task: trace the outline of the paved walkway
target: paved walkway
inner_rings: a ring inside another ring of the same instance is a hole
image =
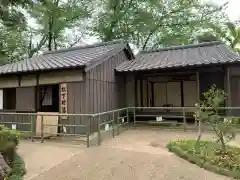
[[[40,144],[29,144],[21,143],[20,152],[22,152],[27,164],[28,174],[26,177],[27,180],[51,180],[55,179],[60,180],[143,180],[224,180],[231,180],[229,178],[211,173],[175,156],[175,155],[167,151],[165,146],[169,140],[180,139],[190,137],[194,139],[197,133],[171,132],[160,130],[129,130],[114,139],[105,140],[103,144],[99,147],[93,147],[88,149],[83,147],[48,143]],[[30,145],[34,151],[32,153],[28,154]],[[208,134],[203,138],[212,138],[212,134]]]

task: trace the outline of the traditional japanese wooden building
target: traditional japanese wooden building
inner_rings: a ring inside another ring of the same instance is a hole
[[[228,98],[224,106],[240,106],[240,56],[229,48],[226,44],[219,42],[208,42],[194,45],[187,45],[163,48],[151,51],[144,51],[139,53],[134,60],[124,62],[116,68],[117,72],[121,72],[122,76],[126,77],[126,105],[134,107],[193,107],[202,97],[202,93],[207,91],[209,87],[214,84],[219,88],[223,89],[228,94]],[[137,112],[140,116],[145,116],[150,117],[151,113],[155,117],[158,115],[168,117],[182,117],[182,110],[164,110],[142,109]],[[236,111],[232,111],[232,115],[240,115],[240,110]],[[188,115],[192,117],[192,112]]]
[[[124,90],[124,82],[122,77],[115,76],[115,68],[123,62],[133,59],[133,55],[128,43],[121,41],[117,41],[97,44],[45,53],[35,57],[0,67],[0,87],[2,90],[2,111],[21,112],[54,112],[74,114],[90,114],[107,111],[119,108],[124,107],[124,98],[120,95]],[[66,120],[62,120],[61,123],[72,124],[91,124],[91,130],[96,129],[96,125],[90,118],[88,122],[85,117],[70,117]],[[9,119],[24,121],[28,117],[13,115],[11,116],[2,116],[2,121]],[[86,130],[75,127],[69,127],[71,134],[79,133]],[[66,119],[66,117],[61,117],[61,119]]]
[[[228,93],[228,98],[226,102],[226,106],[240,106],[240,56],[232,51],[228,46],[220,42],[203,43],[194,45],[188,45],[157,49],[158,50],[140,52],[135,58],[127,42],[123,41],[114,41],[110,42],[50,52],[14,63],[5,65],[0,67],[0,97],[2,97],[0,104],[2,111],[25,112],[46,112],[82,114],[103,112],[124,107],[160,107],[164,106],[181,107],[192,107],[201,98],[201,94],[214,84]],[[89,123],[92,132],[96,130],[96,121],[87,120],[83,117],[75,117],[63,118],[61,123],[76,124],[80,124]],[[170,116],[179,116],[179,111],[151,110],[144,111],[139,109],[137,115]],[[68,130],[74,134],[82,133],[84,129],[73,127]],[[7,119],[6,117],[0,116],[0,122]],[[15,116],[10,118],[20,119],[20,117]],[[238,111],[234,111],[233,114],[238,115]],[[20,121],[24,121],[25,116]]]

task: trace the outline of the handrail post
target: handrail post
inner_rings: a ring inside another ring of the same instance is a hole
[[[91,127],[90,128],[91,124],[90,122],[90,125],[87,126],[87,135],[86,133],[87,139],[87,143],[86,144],[88,149],[90,146],[90,135],[91,131],[90,133],[91,129],[90,131]],[[92,119],[94,123],[94,116],[93,116],[89,118],[93,118]],[[90,121],[91,123],[91,120]]]
[[[31,141],[34,142],[34,134],[35,136],[34,129],[34,125],[33,118],[34,120],[33,115],[30,114],[31,130]]]
[[[134,126],[136,126],[136,108],[134,106],[133,111],[134,109],[133,114]]]
[[[117,113],[118,111],[117,120],[117,135],[121,134],[120,133],[119,128],[119,121],[120,115],[118,114],[120,114],[118,110]]]
[[[127,115],[127,125],[129,129],[129,111],[127,107],[126,111]]]
[[[101,119],[101,115],[99,115],[98,120],[98,143],[99,147],[101,144],[101,131],[100,133],[101,129],[101,121],[100,123]]]
[[[114,130],[115,126],[115,114],[113,110],[113,116],[112,129],[112,133],[113,139],[115,136],[115,128]]]
[[[186,131],[186,115],[184,107],[182,108],[183,112],[183,119],[184,127],[184,131]]]
[[[43,133],[44,129],[43,116],[44,115],[40,115],[41,119],[41,143],[45,142],[44,141],[44,131]]]

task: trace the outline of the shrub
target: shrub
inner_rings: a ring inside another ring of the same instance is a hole
[[[22,180],[26,172],[25,167],[25,165],[23,159],[17,154],[16,149],[19,143],[20,134],[19,132],[15,130],[11,130],[3,126],[0,126],[0,152],[8,166],[11,168],[10,172],[8,175],[8,179],[13,180]]]
[[[235,129],[234,125],[238,124],[239,119],[231,117],[226,118],[220,115],[221,114],[220,109],[224,104],[224,102],[227,96],[225,92],[221,89],[217,89],[215,85],[213,85],[209,90],[209,91],[204,93],[204,99],[200,104],[197,109],[195,113],[195,115],[200,121],[205,122],[211,126],[215,133],[218,139],[217,140],[221,145],[221,150],[224,154],[226,150],[226,143],[235,138]]]
[[[171,142],[167,145],[168,149],[184,159],[188,160],[188,161],[206,169],[210,171],[222,174],[228,176],[236,178],[240,178],[240,148],[233,147],[229,146],[226,146],[226,152],[224,155],[221,151],[221,145],[213,142],[205,141],[199,141],[199,148],[195,148],[196,141],[194,140],[180,140],[182,141],[177,141]]]

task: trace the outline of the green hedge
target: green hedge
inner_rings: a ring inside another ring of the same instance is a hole
[[[25,164],[23,160],[17,153],[17,147],[19,143],[20,135],[19,131],[11,130],[3,126],[0,126],[0,152],[3,156],[6,162],[9,166],[11,168],[11,172],[9,173],[8,180],[23,180],[23,177],[26,173]]]
[[[226,153],[222,153],[219,145],[213,142],[204,141],[200,141],[200,142],[199,146],[196,146],[196,141],[194,140],[185,140],[183,141],[175,141],[168,143],[167,147],[170,151],[174,153],[180,157],[190,162],[199,166],[200,167],[210,171],[213,172],[227,176],[236,178],[240,179],[240,148],[237,148],[228,146],[227,148],[227,152]]]

